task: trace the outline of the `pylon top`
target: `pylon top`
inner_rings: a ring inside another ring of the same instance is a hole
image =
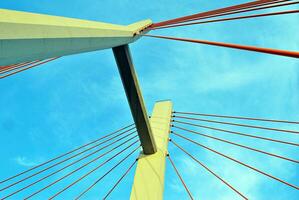
[[[54,16],[24,12],[0,9],[0,66],[36,60],[40,60],[55,57],[103,49],[110,48],[131,43],[140,37],[137,34],[152,24],[150,19],[137,22],[127,26],[113,24],[93,21]]]

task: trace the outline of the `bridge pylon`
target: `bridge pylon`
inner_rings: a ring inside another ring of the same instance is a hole
[[[164,184],[166,164],[166,157],[168,153],[168,143],[169,139],[170,127],[173,105],[169,99],[165,101],[160,101],[155,104],[150,120],[150,124],[157,149],[156,153],[150,155],[146,155],[141,153],[139,158],[134,178],[134,181],[131,193],[130,200],[163,200]]]
[[[139,38],[138,33],[152,24],[152,20],[145,20],[126,26],[100,22],[54,16],[24,12],[2,9],[0,9],[0,66],[5,66],[23,62],[27,62],[80,53],[93,51],[110,48],[131,43]]]
[[[139,137],[142,148],[138,161],[131,193],[130,200],[158,200],[163,199],[164,183],[167,150],[170,130],[170,123],[172,112],[172,102],[168,100],[166,101],[160,101],[155,104],[150,120],[147,114],[146,108],[138,81],[138,77],[134,67],[128,44],[133,42],[142,37],[138,34],[142,32],[147,32],[147,28],[152,24],[152,20],[145,20],[126,26],[76,19],[23,12],[0,9],[0,66],[11,65],[26,62],[36,61],[68,55],[112,48],[120,74]]]

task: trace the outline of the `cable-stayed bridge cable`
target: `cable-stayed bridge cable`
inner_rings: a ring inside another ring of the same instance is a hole
[[[135,144],[137,144],[139,140],[136,140],[127,147],[115,154],[111,157],[103,162],[99,165],[91,170],[87,173],[82,176],[67,186],[63,188],[63,189],[56,193],[48,199],[51,200],[53,199],[68,189],[82,180],[99,169],[100,168],[116,157],[120,155],[131,147]],[[140,148],[140,145],[134,149],[125,159],[127,158],[132,154],[138,149]],[[101,178],[100,178],[93,184],[89,188],[93,187],[95,184],[101,180]],[[122,159],[122,163],[124,160],[124,159]],[[120,164],[119,162],[117,166]],[[109,169],[109,173],[111,172]],[[113,169],[116,167],[114,166],[115,167],[111,169]],[[107,176],[107,173],[106,174]]]
[[[128,125],[117,130],[113,132],[99,138],[93,141],[78,147],[61,155],[60,155],[49,160],[40,164],[29,169],[19,173],[13,176],[7,178],[1,181],[0,180],[0,184],[2,184],[17,177],[29,172],[33,170],[43,166],[47,164],[57,160],[81,149],[85,147],[95,143],[106,138],[111,136],[135,125],[133,124],[135,123]]]
[[[274,12],[270,13],[256,14],[251,15],[241,16],[226,18],[210,20],[203,21],[199,21],[187,23],[177,24],[165,26],[154,28],[150,30],[153,30],[162,29],[178,27],[184,26],[197,25],[203,24],[220,22],[237,20],[244,19],[254,18],[270,16],[275,16],[279,15],[292,14],[299,13],[299,10],[288,10],[286,11]],[[298,1],[297,3],[299,3]]]
[[[173,123],[177,123],[187,125],[203,128],[209,129],[212,130],[220,131],[220,132],[232,134],[239,135],[256,139],[259,139],[268,141],[278,143],[295,146],[298,147],[299,145],[298,143],[291,142],[287,141],[280,140],[264,137],[248,134],[243,133],[235,131],[233,131],[225,129],[218,128],[209,126],[197,124],[186,122],[178,120],[172,120]]]
[[[213,175],[223,183],[226,185],[235,192],[242,197],[242,198],[247,200],[248,198],[240,192],[230,184],[214,172],[208,167],[193,156],[189,153],[183,148],[174,141],[172,140],[174,139],[170,139],[171,144],[172,143],[186,154],[192,159],[200,165],[210,173]]]
[[[77,200],[79,199],[90,190],[97,184],[106,176],[110,173],[117,167],[127,159],[135,152],[141,147],[139,146],[134,149],[126,156],[118,162],[103,175],[99,178],[92,184],[75,198]],[[78,181],[83,179],[85,176],[82,176]],[[93,173],[96,169],[96,167],[93,172],[93,170],[88,173]],[[90,174],[86,174],[86,177],[88,175]],[[135,164],[136,160],[135,161],[133,164]],[[129,169],[132,167],[131,165]],[[52,196],[55,197],[55,196],[56,195]],[[52,199],[51,197],[50,199]]]
[[[286,185],[295,189],[299,190],[299,187],[293,184],[287,182],[274,176],[260,170],[252,166],[238,160],[222,153],[211,148],[207,146],[201,144],[195,141],[180,134],[174,133],[173,134],[179,137],[196,145],[208,150],[219,155],[237,163],[248,168],[253,170],[270,178]]]
[[[177,126],[174,126],[175,128],[186,131],[187,132],[191,133],[205,137],[219,141],[226,143],[243,148],[260,153],[273,157],[274,157],[298,164],[299,162],[298,160],[296,160],[279,155],[272,153],[271,153],[261,150],[244,145],[234,142],[229,141],[221,138],[219,138],[212,136],[200,133],[200,132],[195,131],[181,127]],[[171,132],[174,133],[174,131]]]
[[[167,157],[170,162],[172,166],[175,171],[176,174],[180,180],[188,195],[191,200],[195,200],[194,199],[190,191],[182,177],[174,163],[172,159],[171,159],[169,154],[168,153]]]
[[[254,8],[250,9],[244,9],[246,10],[241,9],[241,10],[224,13],[218,14],[213,15],[204,17],[195,18],[191,20],[188,20],[180,22],[176,24],[172,24],[163,26],[159,26],[154,28],[148,28],[148,30],[153,30],[166,28],[170,27],[174,25],[178,25],[187,22],[192,21],[196,21],[204,19],[206,19],[223,16],[235,14],[246,12],[250,12],[259,10],[263,10],[265,9],[279,7],[284,6],[288,6],[296,4],[298,4],[299,3],[298,1],[296,2],[290,2],[276,5],[272,5],[268,6],[260,7],[255,8],[256,6]],[[289,0],[282,0],[278,2],[275,3],[280,3],[288,1],[291,1]],[[272,3],[267,3],[269,4],[265,4],[263,5],[274,4]]]
[[[171,40],[187,42],[193,43],[204,44],[214,46],[230,48],[235,49],[250,51],[261,53],[271,54],[275,55],[284,56],[288,57],[299,58],[299,52],[294,51],[290,51],[277,49],[266,48],[253,46],[249,46],[236,44],[228,43],[218,42],[203,40],[193,39],[187,38],[183,38],[164,36],[155,35],[145,34],[139,34],[140,36],[144,36],[148,37],[164,39]]]
[[[279,0],[257,0],[259,1],[254,1],[237,5],[227,7],[209,11],[199,13],[191,15],[181,17],[164,21],[156,23],[155,23],[150,27],[154,28],[156,27],[163,26],[173,24],[180,23],[188,21],[191,21],[197,18],[211,16],[216,15],[214,14],[224,13],[250,8],[252,8],[265,5],[273,4],[277,2],[282,2]]]
[[[200,121],[214,123],[229,125],[243,127],[259,129],[274,131],[279,132],[290,133],[295,134],[299,134],[299,131],[291,130],[282,129],[266,127],[262,126],[257,126],[246,124],[234,123],[221,121],[198,118],[187,117],[174,115],[173,117],[176,118],[186,119],[196,121]]]
[[[5,187],[0,189],[0,191],[6,190],[7,189],[28,179],[33,177],[54,167],[59,165],[69,160],[78,156],[95,148],[105,143],[110,142],[110,140],[114,139],[119,136],[124,134],[125,133],[121,133],[100,143],[82,151],[72,156],[62,160],[46,168],[34,173],[34,174],[28,176]],[[67,165],[67,167],[72,166],[74,164],[102,150],[108,147],[125,138],[137,132],[135,131],[132,132],[124,136],[101,148],[87,155],[80,159],[75,161],[70,164]],[[63,167],[64,170],[66,167]]]
[[[185,112],[176,111],[172,112],[175,114],[192,115],[201,116],[210,117],[225,118],[236,119],[247,120],[260,121],[269,122],[282,123],[295,124],[299,124],[299,121],[280,120],[276,119],[257,118],[250,117],[238,116],[230,116],[226,115],[210,114],[203,113]]]
[[[12,75],[14,75],[21,72],[32,68],[35,67],[42,65],[55,60],[59,58],[60,57],[54,57],[56,58],[51,58],[40,62],[38,63],[33,64],[27,67],[22,68],[20,69],[7,74],[0,76],[0,79],[8,77]]]
[[[36,192],[36,194],[46,189],[60,181],[74,173],[82,169],[92,163],[98,160],[104,156],[121,147],[122,146],[135,138],[137,138],[137,134],[136,136],[132,137],[121,143],[109,150],[105,152],[88,162],[82,165],[69,173],[62,177]],[[111,145],[107,145],[103,147],[81,158],[59,169],[43,177],[24,187],[0,199],[5,199],[14,195],[40,182],[53,175],[58,173],[67,168],[75,164],[84,159],[89,157],[98,152],[110,146]],[[34,193],[33,197],[35,195]]]
[[[103,198],[103,200],[106,200],[108,197],[120,183],[124,178],[131,170],[136,163],[138,159],[135,159],[135,160],[128,168],[125,172],[118,180],[114,185]]]

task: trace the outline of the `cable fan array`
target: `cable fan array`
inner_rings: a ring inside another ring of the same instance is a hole
[[[229,15],[238,14],[242,13],[268,9],[279,7],[283,7],[298,4],[299,1],[285,0],[260,0],[238,5],[210,11],[206,12],[199,13],[192,15],[181,17],[153,24],[148,30],[154,30],[165,29],[184,26],[196,25],[212,23],[244,19],[265,17],[268,16],[274,16],[290,14],[298,14],[299,10],[289,10],[277,12],[265,12],[267,13],[249,15],[233,17],[208,20],[207,19]],[[271,54],[288,57],[299,58],[299,52],[267,48],[251,46],[235,44],[203,40],[165,36],[146,34],[140,34],[140,35],[149,37],[156,38],[187,42],[203,44],[221,47],[231,48],[235,49],[251,51],[262,53]]]
[[[48,199],[55,199],[85,180],[94,178],[91,184],[83,185],[84,190],[75,193],[74,199],[81,199],[109,175],[126,162],[130,161],[118,178],[111,187],[101,198],[106,200],[131,171],[138,161],[138,152],[141,148],[136,131],[135,125],[131,124],[120,129],[49,160],[36,166],[0,181],[0,200],[19,197],[26,199],[38,197],[48,191],[52,192]],[[292,141],[265,136],[261,133],[252,134],[253,130],[261,130],[266,132],[290,134],[298,137],[299,131],[273,127],[274,124],[285,124],[297,126],[299,122],[283,120],[212,114],[174,111],[172,118],[170,144],[206,170],[243,199],[249,199],[246,195],[218,174],[211,168],[186,149],[183,145],[190,145],[195,146],[219,156],[278,182],[295,190],[299,190],[299,186],[271,174],[261,169],[222,152],[194,139],[193,136],[204,138],[255,153],[295,165],[299,163],[298,159],[254,147],[243,143],[241,138],[278,144],[298,149],[299,143]],[[166,29],[184,26],[197,25],[262,17],[295,14],[299,13],[299,10],[288,10],[277,12],[269,12],[231,17],[223,17],[225,16],[289,6],[298,4],[299,1],[287,0],[260,0],[191,15],[160,22],[153,24],[148,30]],[[139,35],[150,37],[211,45],[270,54],[299,58],[299,52],[258,47],[201,40],[144,34]],[[57,59],[57,58],[46,59],[46,60],[21,63],[8,66],[0,66],[0,78],[4,78]],[[182,184],[189,198],[194,199],[192,192],[184,180],[183,175],[179,170],[174,159],[178,154],[171,151],[166,157]],[[236,142],[217,135],[220,134],[238,136],[241,140]],[[238,127],[250,129],[250,133],[228,128],[218,127],[223,125],[230,127]],[[105,167],[110,163],[114,165],[99,175],[95,174]],[[224,119],[250,121],[250,123],[244,123],[220,120],[218,118]],[[267,126],[254,124],[251,122],[271,123]],[[63,182],[66,180],[70,181],[70,183]]]
[[[57,58],[52,58],[40,61],[39,60],[30,62],[25,62],[17,64],[15,64],[7,66],[0,66],[0,79],[8,77],[13,75],[24,71],[30,69],[47,63],[55,60],[59,58],[60,57],[55,57]]]
[[[257,121],[271,123],[271,125],[280,123],[284,124],[299,125],[299,122],[295,121],[278,120],[274,119],[254,118],[239,116],[233,116],[188,112],[181,112],[173,111],[172,129],[171,132],[172,137],[170,140],[171,143],[194,161],[201,166],[244,199],[249,199],[246,196],[217,174],[201,161],[185,149],[182,144],[178,144],[178,140],[186,142],[185,145],[192,144],[229,160],[235,163],[252,170],[258,173],[281,183],[294,189],[299,190],[299,186],[293,184],[275,176],[256,167],[246,163],[211,147],[195,140],[190,137],[193,136],[199,136],[202,138],[206,138],[250,151],[254,152],[292,163],[296,165],[299,164],[299,160],[298,160],[255,148],[251,146],[242,144],[238,142],[233,142],[229,140],[214,136],[220,134],[240,136],[244,139],[249,138],[256,140],[263,140],[269,142],[290,146],[297,148],[299,147],[299,143],[281,140],[260,136],[263,133],[255,134],[249,134],[216,127],[212,125],[204,125],[203,123],[215,124],[236,127],[249,128],[255,130],[259,130],[277,132],[288,134],[298,135],[299,131],[275,128],[265,126],[248,124],[231,122],[202,118],[203,117],[229,119],[250,121],[252,122]],[[190,199],[194,199],[191,193],[175,165],[174,167]],[[212,133],[208,130],[214,131]],[[173,166],[175,164],[171,161]]]
[[[102,180],[114,171],[126,161],[131,160],[131,164],[123,174],[119,178],[111,188],[103,197],[103,199],[107,199],[137,162],[137,155],[140,145],[136,131],[135,125],[131,124],[95,140],[56,157],[36,166],[0,181],[0,199],[2,200],[10,198],[15,198],[16,195],[21,195],[23,199],[30,199],[37,196],[44,191],[51,190],[51,187],[64,180],[70,180],[71,184],[63,184],[61,188],[48,198],[53,199],[57,197],[84,179],[91,178],[90,174],[96,177],[95,173],[109,163],[113,163],[113,166],[106,171],[84,190],[77,194],[76,199],[81,199],[84,195],[98,184]],[[76,175],[81,175],[75,180],[70,178]],[[34,190],[36,185],[38,189],[32,191],[32,187]],[[120,160],[116,160],[122,156],[124,155]]]
[[[0,181],[1,200],[12,198],[18,195],[25,199],[30,199],[34,197],[39,197],[38,195],[47,190],[53,192],[52,187],[63,180],[68,180],[72,183],[65,183],[48,199],[54,199],[74,186],[83,180],[89,178],[96,177],[96,180],[73,198],[80,199],[119,166],[131,157],[140,147],[139,141],[134,124],[131,124],[120,129],[49,160],[34,167]],[[201,123],[218,124],[266,131],[279,132],[289,134],[298,135],[299,131],[286,129],[274,128],[265,126],[231,122],[221,120],[207,119],[204,117],[252,121],[259,121],[274,124],[284,124],[299,125],[299,122],[293,121],[259,118],[254,118],[239,116],[232,116],[224,115],[174,111],[172,116],[171,135],[170,143],[179,150],[214,176],[237,194],[243,199],[248,199],[248,197],[240,191],[194,155],[182,146],[192,144],[215,154],[281,183],[294,189],[299,190],[298,186],[275,176],[256,167],[224,153],[196,140],[192,139],[191,135],[196,135],[223,143],[267,156],[274,159],[278,159],[295,164],[299,164],[299,160],[273,153],[226,139],[214,135],[222,134],[239,136],[246,139],[247,138],[285,145],[297,148],[299,147],[299,143],[275,139],[268,137],[262,137],[262,133],[256,134],[250,134],[242,132],[233,131],[229,129],[219,128],[212,125],[204,125]],[[123,173],[109,190],[105,194],[102,198],[106,200],[122,181],[129,173],[138,161],[138,156],[136,153],[129,166],[124,167]],[[178,153],[165,155],[186,191],[190,199],[194,199],[190,189],[189,189],[172,157],[176,157]],[[126,152],[129,151],[123,158],[114,163],[112,167],[105,171],[101,176],[97,177],[94,173]],[[74,180],[70,179],[76,175],[80,176]],[[210,131],[208,130],[213,130],[213,135]],[[31,191],[33,187],[36,191]]]
[[[260,11],[280,7],[284,7],[298,4],[299,1],[287,0],[259,0],[237,5],[214,10],[181,17],[156,23],[155,23],[147,29],[148,31],[153,30],[165,29],[186,26],[205,24],[237,20],[263,17],[284,15],[291,14],[295,14],[299,13],[299,9],[292,10],[288,10],[277,12],[269,12],[258,14],[240,16],[224,18],[218,18],[223,16],[239,14],[256,11]],[[267,48],[243,45],[219,42],[202,40],[186,38],[183,38],[145,34],[140,33],[139,35],[149,37],[172,40],[180,41],[203,44],[221,47],[231,48],[235,49],[251,51],[289,57],[299,58],[299,52],[293,51],[284,50]],[[29,69],[51,61],[58,58],[52,58],[41,61],[34,61],[15,64],[7,66],[0,66],[0,79],[10,76]],[[217,18],[215,19],[210,19],[211,18]]]

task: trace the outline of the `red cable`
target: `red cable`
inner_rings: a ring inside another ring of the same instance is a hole
[[[0,74],[2,74],[10,72],[15,70],[20,69],[29,65],[34,64],[40,62],[39,59],[38,61],[34,61],[23,64],[18,65],[11,67],[13,66],[7,66],[7,68],[0,71]]]
[[[194,199],[190,191],[184,181],[182,177],[178,171],[178,170],[175,165],[172,159],[170,158],[169,153],[167,156],[169,160],[177,175],[184,187],[189,196],[190,199],[192,200]]]
[[[296,160],[285,157],[275,154],[267,152],[257,149],[247,146],[237,143],[233,142],[220,138],[215,137],[208,135],[200,133],[199,132],[187,129],[178,126],[174,126],[174,127],[191,133],[205,137],[220,141],[226,143],[243,148],[257,152],[270,156],[271,156],[285,160],[296,163],[298,164],[299,162],[298,160]],[[174,131],[170,131],[173,133],[174,133]]]
[[[110,144],[107,145],[83,157],[79,159],[74,161],[67,165],[45,176],[22,188],[17,190],[10,194],[4,197],[3,199],[5,199],[14,195],[36,184],[46,179],[51,176],[52,176],[65,169],[83,160],[84,159],[89,157],[110,146],[112,145]],[[52,183],[36,193],[36,194],[53,185],[62,180],[68,176],[80,170],[88,165],[93,162],[94,162],[104,156],[116,149],[125,144],[131,140],[137,137],[138,136],[135,136],[131,138],[113,148],[106,152],[102,154],[85,164],[78,168],[77,168],[70,173],[56,181]],[[31,195],[34,196],[35,194]]]
[[[205,44],[214,46],[218,46],[236,49],[251,51],[262,53],[272,54],[277,55],[290,57],[299,58],[299,52],[289,51],[276,49],[264,48],[252,46],[246,46],[242,45],[225,43],[208,41],[203,40],[199,40],[184,38],[169,37],[163,36],[159,36],[146,34],[146,35],[141,34],[139,35],[157,38],[167,39],[181,41],[196,43]]]
[[[113,137],[96,145],[89,148],[63,160],[50,166],[35,173],[20,180],[5,187],[0,189],[0,191],[3,191],[26,180],[35,176],[52,168],[67,161],[80,155],[103,144],[121,135],[117,135]],[[110,146],[131,135],[135,133],[137,131],[134,131],[120,138],[113,142],[108,144],[97,150],[90,153],[79,159],[72,162],[66,166],[58,170],[57,170],[49,175],[40,179],[29,185],[13,193],[15,194],[45,179],[73,165],[84,159],[89,157]]]
[[[296,189],[299,190],[299,187],[295,185],[291,184],[276,177],[266,173],[256,168],[242,162],[231,157],[221,153],[217,151],[199,143],[194,141],[191,139],[185,137],[179,134],[173,133],[175,135],[193,143],[212,152],[222,156],[226,158],[244,166],[262,174],[266,176],[282,183],[288,186]]]
[[[109,170],[103,175],[94,182],[94,183],[81,193],[80,194],[79,196],[74,199],[77,200],[79,199],[91,189],[107,175],[111,172],[123,162],[128,158],[136,151],[141,147],[139,146],[133,150],[125,157],[121,160]],[[91,171],[87,174],[83,176],[79,179],[77,180],[81,180],[85,177],[91,173],[92,173],[97,169],[95,168],[93,172],[93,170]],[[133,164],[135,164],[136,160],[135,161]],[[59,194],[58,192],[56,196]],[[55,197],[55,196],[56,195],[52,196]],[[51,197],[50,199],[52,199]]]
[[[29,69],[34,67],[39,66],[43,64],[47,63],[59,58],[60,57],[55,57],[57,58],[52,58],[41,62],[36,64],[34,64],[28,67],[23,68],[17,71],[10,73],[6,75],[0,76],[0,79],[5,78],[12,75],[16,74]]]
[[[72,150],[61,155],[51,159],[47,161],[29,169],[15,175],[5,179],[5,180],[0,181],[0,184],[2,184],[21,175],[22,175],[35,169],[45,165],[56,160],[61,158],[72,153],[85,147],[95,143],[99,141],[115,134],[123,130],[133,126],[134,124],[134,123],[119,129],[102,137],[97,139],[93,141],[78,147]]]
[[[31,198],[37,194],[41,192],[55,184],[71,175],[76,172],[80,170],[90,164],[94,162],[100,158],[106,155],[112,151],[114,150],[112,149],[104,153],[85,164],[67,174],[60,178],[56,180],[55,181],[39,190],[24,198],[24,200],[29,200],[27,199]],[[130,147],[138,142],[138,140],[136,140],[136,141],[132,143],[127,147],[121,151],[117,153],[112,157],[103,162],[101,165],[103,165],[110,161],[111,160],[122,152],[129,148]],[[120,147],[119,145],[117,148]]]
[[[194,124],[186,122],[176,120],[172,120],[172,121],[177,123],[189,125],[198,127],[205,128],[209,129],[223,132],[228,133],[244,136],[253,138],[265,140],[273,142],[281,143],[284,144],[296,146],[298,147],[299,145],[298,143],[294,143],[280,140],[278,140],[270,138],[262,137],[254,135],[247,134],[239,132],[227,130],[228,129],[222,129],[209,126],[200,125],[198,124]]]
[[[0,66],[0,71],[1,71],[8,68],[13,67],[24,64],[24,61],[23,63],[19,63],[10,65]]]
[[[195,18],[210,16],[216,14],[222,13],[235,10],[246,8],[250,6],[258,6],[261,4],[271,2],[275,3],[277,1],[265,0],[257,0],[259,1],[255,1],[247,3],[236,5],[219,9],[209,11],[195,14],[177,18],[160,22],[156,23],[155,23],[150,27],[152,28],[173,24],[185,21],[194,19]]]
[[[34,62],[36,61],[32,61],[30,62],[25,62],[11,65],[5,66],[1,66],[0,68],[0,72],[3,73],[5,73],[3,71],[17,67],[21,66],[25,66],[32,63],[33,62]]]
[[[230,116],[226,115],[210,114],[199,113],[189,112],[184,112],[174,111],[173,113],[183,114],[188,115],[194,115],[210,117],[225,118],[238,119],[245,120],[262,121],[269,122],[286,123],[295,124],[299,124],[299,122],[297,121],[280,120],[274,119],[256,118],[247,117],[239,116]]]
[[[173,40],[188,42],[204,44],[215,46],[219,46],[224,47],[236,49],[251,51],[262,53],[272,54],[277,55],[290,57],[299,58],[299,52],[290,51],[274,49],[257,47],[253,46],[247,46],[235,44],[226,43],[209,41],[204,40],[200,40],[185,38],[179,38],[173,37],[161,36],[145,34],[140,34],[140,35],[149,37],[166,39]]]
[[[258,10],[262,10],[264,9],[277,7],[291,5],[299,3],[297,2],[293,2],[281,4],[276,5],[273,5],[273,2],[268,2],[270,3],[265,3],[257,6],[252,6],[239,10],[239,9],[235,11],[219,14],[209,16],[205,17],[194,18],[194,19],[181,22],[180,23],[191,21],[205,19],[212,18],[216,17],[229,15],[241,13],[245,12],[249,12]],[[281,0],[276,2],[275,3],[275,4],[278,3],[286,2],[291,0]],[[266,6],[264,5],[269,5],[270,4],[270,6]],[[258,7],[260,6],[265,6],[263,7]]]
[[[211,20],[195,22],[187,23],[177,24],[165,26],[154,28],[155,29],[161,29],[177,27],[184,26],[196,25],[201,24],[212,23],[216,22],[229,21],[241,19],[255,18],[260,17],[271,16],[280,15],[289,14],[298,13],[299,11],[299,10],[288,10],[290,11],[285,11],[269,13],[257,14],[252,15],[242,16],[227,18]],[[299,3],[299,2],[297,2],[295,3]]]
[[[128,149],[135,144],[138,143],[139,140],[137,140],[131,144],[127,147],[102,163],[82,176],[78,179],[70,184],[66,187],[59,191],[49,198],[49,200],[51,200],[53,199],[68,189],[82,180],[89,175],[97,170],[104,165],[110,161],[114,158],[120,155],[126,150]],[[137,147],[132,151],[123,159],[122,158],[121,162],[116,165],[117,166],[132,154],[138,149],[140,148],[140,145],[137,146],[139,147]],[[94,183],[87,189],[91,189],[95,184],[101,180],[101,178]],[[116,167],[114,166],[115,167],[111,169],[113,169]],[[89,190],[84,190],[87,191]]]
[[[32,62],[33,61],[27,61],[29,62],[25,62],[13,64],[4,66],[0,66],[0,70],[2,68],[14,67],[20,65],[21,65]]]
[[[188,20],[184,20],[174,24],[178,24],[191,21],[206,19],[223,16],[235,14],[246,12],[249,12],[258,10],[262,10],[264,9],[277,7],[291,5],[296,4],[299,2],[294,2],[282,4],[276,5],[271,5],[273,4],[285,2],[291,0],[279,0],[281,1],[274,2],[270,2],[259,5],[250,6],[245,8],[240,9],[232,10],[231,11],[218,14],[195,18]],[[161,26],[156,27],[152,28],[149,28],[149,30],[153,30],[158,29],[165,27],[167,28],[169,25],[173,25],[173,23],[170,23],[172,24]],[[263,5],[269,5],[270,3],[270,6],[265,6]],[[259,7],[262,6],[263,6],[265,7]]]
[[[16,64],[7,66],[3,66],[0,68],[1,70],[0,69],[1,74],[2,74],[8,71],[9,70],[20,67],[23,67],[28,65],[34,62],[40,62],[38,61],[30,61],[32,62],[28,62]]]
[[[173,115],[173,117],[186,119],[198,121],[202,121],[206,122],[222,124],[229,125],[244,127],[251,128],[261,129],[274,131],[281,132],[291,133],[295,134],[299,134],[299,132],[298,131],[282,129],[272,128],[259,126],[255,126],[246,124],[242,124],[226,122],[213,120],[208,120],[199,118],[195,118],[187,117],[177,116]]]
[[[210,169],[204,164],[198,160],[193,156],[189,153],[183,148],[171,139],[169,140],[177,147],[185,153],[204,168],[218,179],[221,181],[230,188],[238,194],[244,199],[248,200],[249,199],[245,196],[231,185]]]
[[[123,179],[130,171],[136,163],[138,159],[136,159],[129,167],[125,172],[118,180],[114,185],[105,196],[103,199],[104,200],[106,200],[108,197],[119,184]]]

